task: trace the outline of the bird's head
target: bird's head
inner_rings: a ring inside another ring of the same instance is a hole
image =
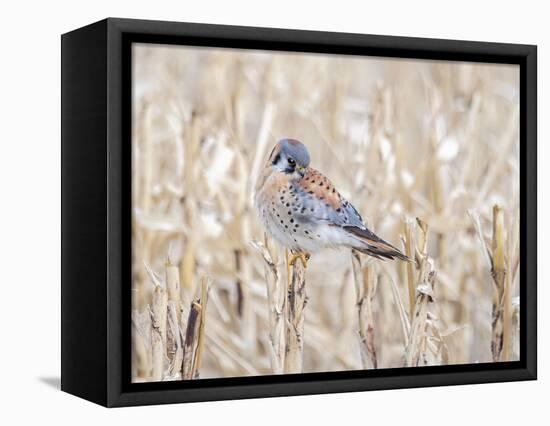
[[[294,139],[282,139],[275,146],[269,158],[269,165],[279,171],[291,175],[296,175],[293,177],[302,177],[305,173],[305,169],[309,166],[310,158],[308,151],[304,144]]]

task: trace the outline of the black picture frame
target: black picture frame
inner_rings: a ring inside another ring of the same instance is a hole
[[[537,46],[525,45],[383,36],[137,20],[110,18],[62,35],[62,300],[62,390],[108,407],[153,404],[311,394],[526,380],[537,379]],[[146,383],[130,383],[130,307],[131,205],[130,201],[131,47],[133,42],[325,53],[372,56],[518,64],[520,68],[520,255],[520,322],[520,361],[513,362],[352,371]]]

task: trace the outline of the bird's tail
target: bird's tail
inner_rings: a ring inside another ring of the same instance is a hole
[[[408,257],[395,247],[380,238],[368,229],[364,229],[354,226],[344,226],[344,230],[353,235],[357,239],[357,244],[352,247],[361,252],[376,258],[384,260],[384,259],[388,259],[392,260],[396,258],[405,261],[412,262],[413,260]]]

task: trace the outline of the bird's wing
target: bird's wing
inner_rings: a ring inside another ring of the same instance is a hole
[[[337,227],[352,236],[357,243],[349,245],[356,249],[379,259],[391,259],[396,258],[407,261],[411,261],[400,250],[383,240],[367,228],[357,210],[335,189],[330,180],[315,169],[308,168],[307,173],[299,180],[294,189],[294,195],[303,202],[298,205],[299,209],[298,213],[302,215],[303,220],[322,221],[331,226]]]
[[[366,228],[360,215],[357,211],[337,190],[328,178],[318,171],[309,167],[303,177],[294,183],[294,191],[297,199],[301,200],[297,213],[301,214],[305,219],[309,218],[320,221],[327,221],[330,225],[343,226],[349,225],[367,229]]]

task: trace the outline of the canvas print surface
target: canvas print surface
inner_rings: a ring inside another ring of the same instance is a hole
[[[132,382],[143,382],[440,365],[519,360],[519,66],[506,65],[141,44],[132,45]]]

